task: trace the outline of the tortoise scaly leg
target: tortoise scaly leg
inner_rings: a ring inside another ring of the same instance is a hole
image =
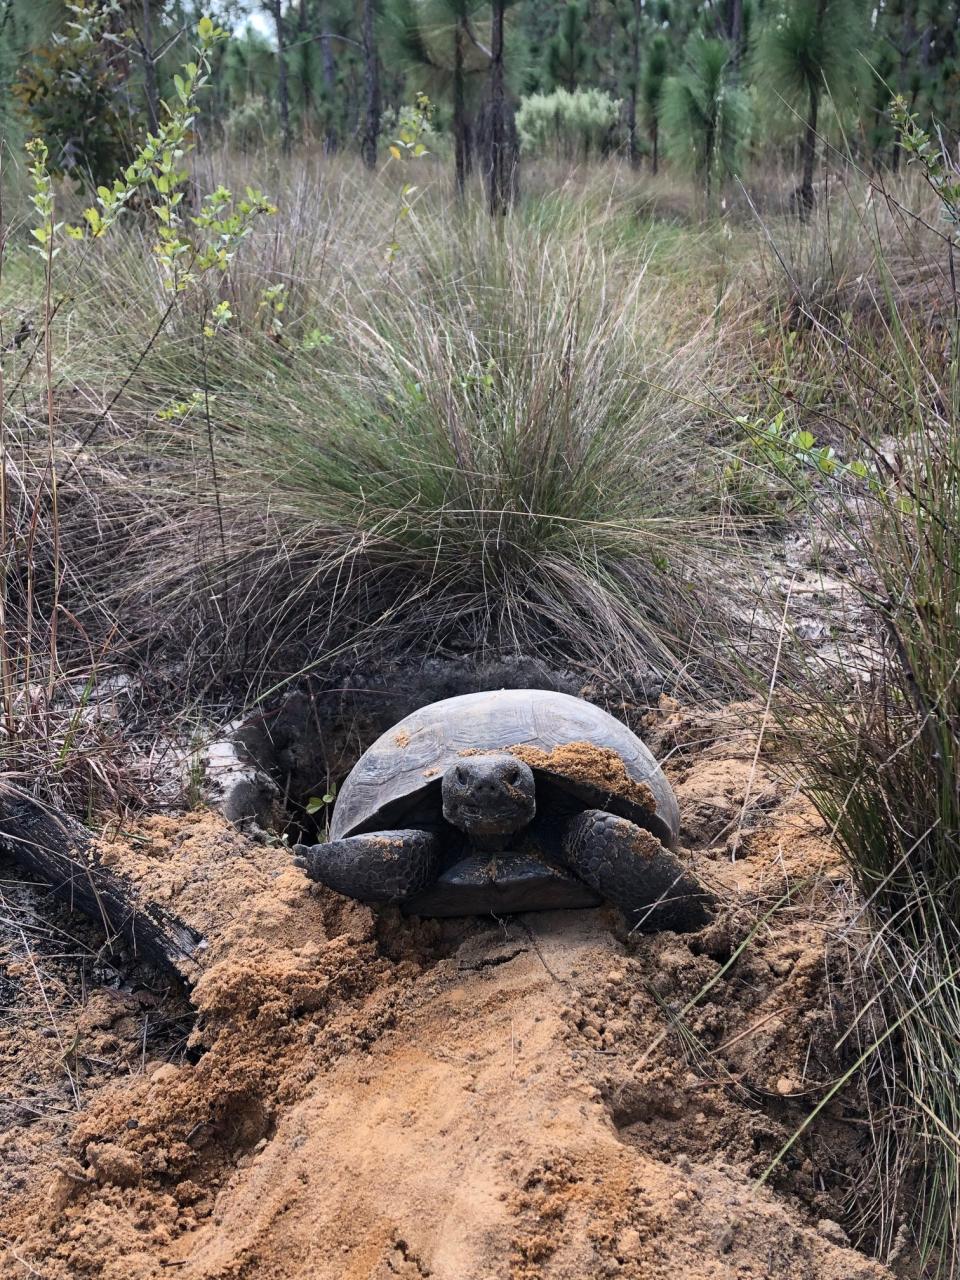
[[[308,877],[344,895],[368,902],[399,902],[429,886],[438,876],[441,864],[441,847],[439,839],[431,833],[416,829],[384,831],[349,837],[323,844],[296,847],[295,863],[305,871]]]
[[[631,925],[645,931],[671,929],[679,932],[695,930],[710,922],[712,897],[671,851],[663,847],[654,835],[626,819],[601,810],[588,810],[569,820],[562,838],[564,859],[571,870],[603,897],[621,908]]]

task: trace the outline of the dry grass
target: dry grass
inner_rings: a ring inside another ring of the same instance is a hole
[[[874,624],[871,652],[825,665],[795,636],[775,706],[795,753],[795,769],[843,850],[860,896],[854,923],[863,983],[858,1017],[845,1034],[860,1050],[856,1065],[870,1080],[877,1170],[867,1181],[864,1224],[888,1252],[901,1249],[909,1226],[926,1275],[955,1277],[960,1271],[960,1116],[957,1105],[960,950],[960,788],[960,388],[958,304],[949,243],[924,212],[910,228],[908,215],[887,203],[888,231],[870,244],[871,263],[854,283],[858,302],[839,312],[836,291],[831,300],[803,309],[820,385],[829,382],[829,403],[819,394],[800,419],[821,436],[827,420],[846,454],[868,463],[873,479],[831,497],[828,486],[805,491],[823,551],[846,565],[849,582]]]

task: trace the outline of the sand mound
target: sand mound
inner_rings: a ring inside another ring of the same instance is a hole
[[[622,938],[605,911],[538,913],[506,922],[418,922],[380,915],[305,884],[284,850],[255,846],[209,814],[151,820],[111,851],[211,939],[193,995],[197,1015],[185,1050],[128,1061],[124,1074],[86,1086],[77,1122],[22,1124],[5,1137],[17,1178],[1,1187],[9,1242],[2,1274],[56,1280],[146,1280],[173,1274],[188,1280],[319,1280],[431,1276],[443,1280],[706,1277],[877,1278],[890,1273],[848,1246],[840,1226],[845,1192],[866,1155],[863,1125],[832,1106],[762,1188],[755,1181],[837,1070],[835,1014],[822,936],[806,899],[779,913],[731,963],[731,956],[757,922],[756,903],[778,897],[786,882],[834,864],[803,800],[779,794],[763,766],[753,775],[751,736],[676,715],[656,725],[677,783],[687,840],[709,878],[738,892],[722,919],[699,935]]]

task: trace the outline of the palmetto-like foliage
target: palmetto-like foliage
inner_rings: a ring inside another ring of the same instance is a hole
[[[490,52],[478,37],[471,22],[481,5],[481,0],[394,0],[386,15],[392,46],[403,62],[426,79],[425,87],[432,97],[448,93],[452,99],[457,190],[462,193],[471,164],[472,142],[468,103],[471,82],[479,83],[481,74],[485,75],[490,64]]]
[[[643,72],[640,89],[643,115],[650,141],[652,169],[655,174],[658,170],[659,156],[659,135],[663,103],[663,92],[669,64],[669,49],[666,37],[659,33],[651,40]]]
[[[839,105],[849,102],[855,95],[867,64],[858,53],[869,44],[869,25],[859,0],[782,0],[774,8],[760,33],[754,59],[757,78],[777,99],[806,111],[801,185],[798,190],[801,209],[808,210],[813,202],[813,179],[819,111],[824,91]]]
[[[672,153],[677,161],[693,169],[702,181],[709,201],[717,182],[733,173],[747,120],[747,101],[743,91],[735,84],[729,45],[725,41],[707,38],[697,32],[687,41],[683,65],[677,74],[666,80],[663,92],[663,117]]]
[[[586,8],[575,0],[570,0],[561,12],[558,30],[548,46],[546,57],[546,70],[548,79],[554,87],[561,87],[572,93],[589,71],[591,58],[586,38]]]
[[[224,107],[228,110],[235,108],[249,98],[267,99],[271,94],[276,80],[276,54],[266,37],[249,27],[229,40],[224,50],[217,87],[224,100]]]

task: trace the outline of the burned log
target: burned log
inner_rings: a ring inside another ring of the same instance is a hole
[[[190,984],[199,976],[199,960],[207,944],[198,932],[159,904],[144,900],[132,879],[102,861],[91,832],[65,813],[6,782],[0,786],[0,848],[21,867],[50,886],[56,896],[94,920],[107,933],[107,946],[115,946],[121,939],[136,958],[158,965]]]

